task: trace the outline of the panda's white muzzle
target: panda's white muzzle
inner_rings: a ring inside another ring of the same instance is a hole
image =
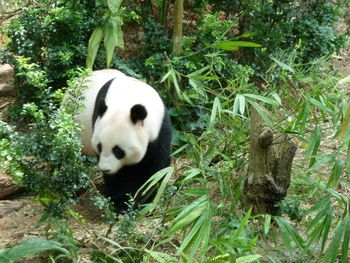
[[[104,173],[107,174],[113,174],[117,172],[121,167],[122,166],[121,162],[117,160],[114,156],[110,154],[106,156],[105,156],[102,154],[98,163],[98,169]]]

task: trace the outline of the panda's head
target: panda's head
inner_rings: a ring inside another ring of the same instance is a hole
[[[113,174],[126,165],[132,165],[140,162],[144,156],[146,152],[149,140],[149,135],[147,131],[144,127],[144,121],[147,116],[147,110],[142,104],[136,104],[128,109],[123,108],[108,110],[106,105],[102,105],[101,109],[103,112],[101,117],[97,119],[94,126],[94,130],[91,142],[92,142],[92,146],[98,157],[98,168],[106,174]]]

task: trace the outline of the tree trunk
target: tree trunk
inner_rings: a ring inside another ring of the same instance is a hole
[[[296,152],[297,146],[291,141],[289,136],[285,134],[276,134],[275,136],[270,128],[265,127],[262,119],[255,109],[251,106],[250,151],[248,166],[248,174],[244,181],[242,203],[245,209],[252,207],[253,214],[267,214],[276,215],[278,211],[276,203],[284,199],[287,193],[290,183],[292,162]]]
[[[173,33],[173,51],[175,54],[179,54],[181,52],[182,48],[182,37],[183,17],[183,8],[184,0],[175,0],[175,7]]]

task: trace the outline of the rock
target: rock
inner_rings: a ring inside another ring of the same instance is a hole
[[[10,64],[5,64],[1,65],[0,63],[0,96],[14,96],[15,94],[13,83],[14,72],[12,66],[8,65]]]
[[[23,189],[14,184],[12,177],[2,173],[0,173],[0,200],[1,200],[13,194],[20,192]]]
[[[8,80],[13,80],[14,71],[12,66],[8,64],[0,64],[0,82],[8,82]]]
[[[1,85],[0,83],[0,96],[13,96],[15,95],[15,91],[13,86],[10,84],[6,83],[2,83]]]

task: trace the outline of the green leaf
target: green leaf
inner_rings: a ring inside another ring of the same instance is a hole
[[[345,84],[350,82],[350,76],[348,76],[344,78],[339,81],[338,82],[336,85],[337,86]]]
[[[239,113],[240,115],[244,115],[245,112],[246,102],[244,95],[238,94],[237,93],[235,100],[234,99],[233,110],[233,114],[235,115]]]
[[[342,252],[341,263],[346,263],[348,258],[349,249],[350,239],[350,214],[346,214],[348,215],[344,218],[344,222],[346,219],[346,222],[344,223],[345,227],[345,231],[343,239]],[[349,210],[348,213],[350,212]]]
[[[248,101],[254,108],[258,113],[265,123],[265,124],[271,128],[273,128],[273,124],[269,117],[268,116],[266,111],[257,103],[251,100],[248,100]]]
[[[282,106],[282,101],[279,95],[275,92],[271,94],[272,96],[278,104],[280,106]]]
[[[292,67],[281,61],[271,56],[270,58],[274,61],[283,69],[292,73],[295,73],[295,71]]]
[[[179,259],[176,258],[168,254],[161,252],[154,251],[152,250],[144,249],[144,251],[152,257],[156,262],[161,263],[174,263],[179,262]]]
[[[238,47],[245,47],[258,48],[262,47],[262,45],[257,43],[242,41],[233,41],[225,40],[213,45],[213,49],[214,48],[227,51],[236,51],[240,48]]]
[[[212,129],[214,126],[217,114],[221,112],[221,108],[220,99],[217,97],[215,97],[212,108],[209,124],[209,129]]]
[[[204,72],[208,70],[209,68],[210,70],[210,66],[206,66],[202,68],[191,73],[185,76],[188,78],[199,76]]]
[[[123,35],[121,25],[122,27],[122,22],[120,18],[111,18],[107,23],[104,29],[105,29],[104,36],[104,46],[106,51],[106,55],[107,69],[111,63],[113,56],[114,55],[116,46],[123,48],[124,46]]]
[[[208,194],[208,192],[209,192],[207,188],[196,188],[192,189],[189,189],[181,191],[186,195],[191,196],[198,196],[196,197],[202,196]]]
[[[280,104],[281,103],[277,100],[274,100],[264,96],[253,94],[243,94],[243,96],[259,101],[260,101],[267,104],[279,106]]]
[[[303,250],[305,246],[304,240],[302,238],[294,228],[293,226],[292,226],[283,219],[284,218],[279,217],[275,217],[275,219],[279,226],[283,234],[284,239],[288,248],[292,250],[292,246],[290,240],[292,239],[297,246],[301,249]]]
[[[49,250],[58,250],[62,253],[65,254],[69,254],[69,252],[59,243],[55,241],[52,241],[40,238],[31,238],[13,247],[0,250],[0,261],[4,263],[11,262],[20,258],[33,255]]]
[[[326,187],[333,187],[337,186],[338,182],[339,182],[341,173],[343,168],[341,162],[339,160],[335,160],[335,162],[332,171],[331,176],[330,176]]]
[[[325,105],[313,98],[309,98],[309,102],[314,105],[318,108],[323,111],[331,114],[333,113],[332,109],[329,108]]]
[[[333,237],[332,241],[329,246],[325,254],[324,261],[322,262],[327,263],[332,263],[336,261],[338,254],[339,249],[341,244],[342,238],[345,232],[346,232],[346,228],[348,225],[346,218],[341,221],[338,224],[336,228],[335,233]]]
[[[166,186],[168,183],[170,178],[174,171],[174,167],[166,167],[156,173],[143,184],[136,193],[135,196],[139,195],[140,191],[142,191],[142,195],[146,195],[148,191],[154,187],[161,179],[162,181],[156,195],[153,200],[152,203],[143,210],[141,214],[144,215],[150,212],[152,212],[157,205],[164,191]]]
[[[170,76],[176,91],[179,97],[181,95],[181,91],[180,87],[178,83],[178,72],[173,69],[172,68]]]
[[[207,197],[206,195],[203,196],[197,199],[189,205],[173,220],[173,224],[169,230],[168,233],[170,235],[183,228],[191,223],[201,215],[206,208],[206,203],[208,202]]]
[[[307,126],[307,122],[310,116],[310,109],[308,101],[304,101],[301,110],[298,115],[295,122],[294,123],[294,127],[297,126],[297,128],[301,130],[302,133],[306,130]]]
[[[315,164],[316,160],[317,152],[320,145],[321,139],[321,131],[319,127],[320,126],[316,126],[311,136],[310,142],[309,143],[305,151],[305,156],[310,157],[309,169],[311,169],[314,164]],[[327,157],[328,157],[328,155],[324,156]],[[324,157],[323,159],[325,159]],[[322,163],[323,165],[323,162]]]
[[[119,9],[123,1],[124,0],[107,0],[108,9],[112,12],[110,13],[116,13]]]
[[[243,256],[236,259],[236,263],[250,263],[254,262],[258,260],[263,257],[260,255],[249,255],[247,256]]]
[[[235,232],[233,239],[238,239],[241,235],[245,229],[246,226],[250,218],[251,213],[252,209],[251,207],[246,214],[241,220],[240,224],[238,228]]]
[[[99,47],[101,41],[103,36],[103,28],[99,26],[94,30],[89,40],[88,47],[88,52],[86,60],[86,67],[90,69],[92,69],[94,63]]]
[[[264,226],[264,235],[267,236],[269,232],[271,223],[271,217],[272,219],[271,215],[267,214],[265,215]]]
[[[182,251],[186,251],[191,248],[190,256],[192,257],[196,252],[201,245],[201,252],[198,253],[202,256],[201,261],[203,261],[203,258],[207,250],[207,246],[209,241],[211,225],[211,211],[210,202],[208,196],[204,195],[206,199],[203,204],[204,209],[200,216],[194,221],[194,224],[189,233],[187,234],[178,250],[179,253],[182,253]]]

